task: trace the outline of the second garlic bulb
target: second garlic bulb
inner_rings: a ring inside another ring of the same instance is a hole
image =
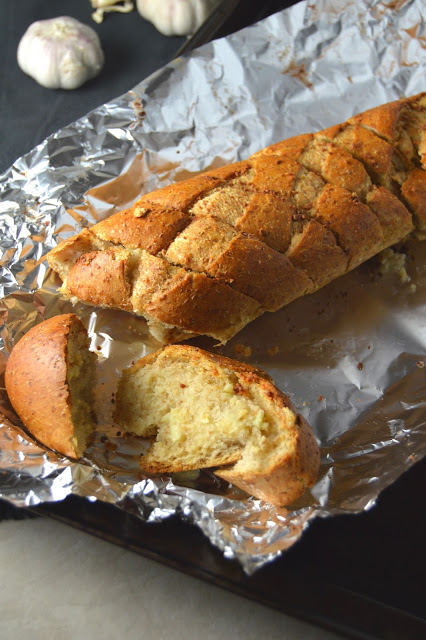
[[[197,30],[220,3],[221,0],[137,0],[137,9],[141,16],[152,23],[163,34],[168,36],[173,35],[189,35],[193,33]]]
[[[36,21],[27,29],[18,46],[17,58],[20,68],[44,87],[52,89],[76,89],[100,72],[104,63],[104,56],[99,38],[95,31],[90,27],[71,17],[64,16],[47,20]]]

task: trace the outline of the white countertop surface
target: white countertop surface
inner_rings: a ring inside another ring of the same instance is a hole
[[[199,580],[56,521],[39,517],[26,520],[11,520],[0,522],[0,556],[1,578],[0,601],[0,638],[9,640],[44,639],[65,640],[77,638],[111,638],[170,640],[214,639],[221,638],[252,640],[332,640],[340,637]]]

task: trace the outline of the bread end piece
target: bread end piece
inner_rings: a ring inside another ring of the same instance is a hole
[[[315,482],[319,465],[319,448],[310,427],[266,373],[251,366],[186,345],[171,345],[145,357],[123,372],[116,398],[115,420],[122,430],[153,439],[148,451],[141,459],[140,466],[144,472],[164,474],[205,468],[213,469],[214,473],[258,498],[280,506],[293,501]]]
[[[6,388],[11,404],[30,433],[42,444],[66,456],[79,459],[88,445],[95,426],[92,416],[96,356],[88,350],[89,342],[86,330],[80,319],[74,314],[65,314],[53,317],[35,326],[26,333],[13,349],[7,363],[5,378]]]
[[[319,465],[319,449],[310,427],[303,416],[287,415],[287,429],[296,429],[294,447],[291,455],[285,448],[278,448],[276,455],[267,467],[256,471],[252,470],[247,462],[240,461],[228,468],[214,470],[215,475],[240,488],[256,497],[276,505],[281,506],[289,504],[301,496],[307,488],[313,486],[317,478]],[[297,426],[291,423],[295,417]]]

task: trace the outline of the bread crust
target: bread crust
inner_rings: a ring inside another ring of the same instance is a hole
[[[75,314],[66,314],[53,317],[31,328],[14,347],[7,362],[5,377],[6,388],[10,402],[25,426],[38,441],[46,446],[72,458],[80,458],[83,451],[80,443],[76,442],[74,425],[72,419],[70,390],[67,378],[67,356],[68,342],[72,329],[88,336],[81,321]]]
[[[299,498],[309,488],[313,486],[317,478],[320,459],[318,446],[307,422],[302,416],[298,415],[298,431],[295,437],[296,441],[293,455],[283,456],[261,474],[238,471],[238,466],[214,470],[215,475],[238,487],[260,499],[278,506],[287,505]]]
[[[143,315],[158,334],[177,336],[207,334],[223,343],[263,312],[275,310],[339,277],[389,246],[403,240],[414,230],[419,238],[426,237],[426,172],[423,165],[426,154],[426,93],[374,108],[322,131],[296,136],[259,151],[247,160],[207,172],[142,196],[131,209],[113,216],[52,250],[48,256],[49,263],[64,280],[63,292],[91,304],[116,307]],[[236,309],[217,308],[218,297],[212,294],[215,286],[229,305],[244,304],[239,317]],[[109,258],[83,257],[92,251],[109,253]],[[94,280],[96,267],[102,265],[103,275],[97,285]],[[154,256],[159,262],[149,262],[141,252]],[[119,250],[130,252],[121,261],[117,259]],[[205,302],[211,299],[214,323]]]
[[[94,233],[104,241],[134,249],[143,249],[155,255],[162,250],[167,248],[178,233],[185,228],[190,221],[190,216],[181,211],[159,208],[147,208],[138,204],[130,209],[119,213],[97,224],[93,229]]]
[[[158,291],[146,305],[146,311],[148,315],[159,320],[166,325],[179,327],[184,331],[194,335],[205,333],[222,342],[229,339],[254,317],[262,312],[259,304],[247,296],[212,278],[200,273],[186,272],[181,273],[165,290]],[[199,331],[201,325],[204,331]]]
[[[249,162],[237,162],[221,168],[205,172],[194,177],[167,186],[162,189],[146,194],[139,199],[137,204],[142,206],[149,205],[158,205],[161,207],[186,211],[202,194],[206,193],[222,184],[226,181],[234,178],[246,172],[250,167]]]
[[[313,289],[313,285],[308,276],[302,271],[298,270],[286,256],[270,248],[255,236],[237,232],[229,225],[210,216],[197,218],[179,235],[169,248],[165,255],[169,261],[195,271],[208,274],[258,302],[261,308],[271,311],[279,308]],[[201,244],[198,239],[202,236],[205,241]],[[266,281],[269,287],[264,287]]]
[[[314,217],[334,233],[339,245],[348,256],[349,260],[348,268],[352,269],[377,253],[377,246],[384,247],[383,235],[379,221],[366,205],[360,202],[358,198],[342,188],[327,184],[315,202]]]
[[[424,237],[426,234],[426,173],[423,169],[417,168],[411,171],[401,187],[401,192],[406,202],[414,213],[416,220],[417,233],[420,238]]]
[[[120,251],[107,250],[87,253],[79,257],[70,272],[67,281],[67,290],[70,295],[76,297],[85,302],[103,307],[114,307],[129,311],[133,311],[130,301],[130,287],[128,273],[128,260],[129,254],[126,250]]]
[[[292,263],[301,271],[307,274],[317,289],[323,286],[346,271],[348,267],[348,256],[337,243],[334,234],[316,220],[310,220],[303,228],[301,232],[293,237],[293,241],[288,252],[288,256]]]

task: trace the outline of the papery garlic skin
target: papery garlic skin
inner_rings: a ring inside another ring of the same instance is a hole
[[[127,13],[133,11],[134,8],[132,0],[90,0],[92,7],[96,9],[92,14],[93,20],[99,24],[103,22],[104,17],[104,13],[115,12]]]
[[[154,24],[158,31],[167,36],[176,35],[180,36],[193,34],[205,21],[215,8],[220,4],[221,0],[137,0],[137,10],[142,17]]]
[[[50,89],[65,89],[70,90],[78,88],[101,71],[104,63],[104,56],[101,44],[98,36],[92,28],[71,17],[62,16],[57,18],[33,22],[27,30],[21,39],[18,47],[17,56],[19,67],[41,85]]]

